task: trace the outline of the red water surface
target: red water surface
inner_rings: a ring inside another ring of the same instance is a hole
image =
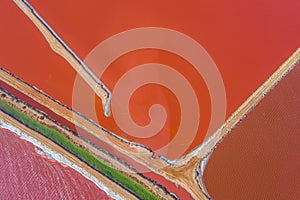
[[[201,44],[211,56],[217,65],[224,81],[227,98],[227,117],[261,84],[265,81],[286,58],[300,46],[300,23],[298,11],[300,6],[297,0],[279,1],[264,0],[244,1],[235,0],[224,2],[197,0],[187,2],[170,0],[162,1],[142,1],[120,2],[91,0],[87,3],[77,0],[72,0],[61,1],[57,0],[47,1],[30,0],[29,1],[44,18],[83,60],[97,44],[115,34],[130,29],[148,26],[169,28],[183,33],[191,37]],[[75,71],[59,56],[52,52],[49,46],[43,37],[30,21],[18,8],[12,1],[4,0],[1,5],[0,10],[1,15],[0,20],[1,31],[0,44],[0,65],[8,69],[25,80],[41,89],[68,106],[72,106],[72,89],[75,76]],[[124,59],[118,64],[134,61],[138,61],[141,55],[149,62],[160,60],[163,64],[171,59],[157,50],[155,59],[149,51],[144,51]],[[202,95],[203,107],[208,108],[201,111],[201,119],[205,120],[200,128],[205,132],[210,115],[209,105],[207,101],[208,94],[205,87],[201,87],[197,94]],[[100,107],[99,109],[100,121],[103,126],[129,139],[134,139],[119,131],[112,119],[104,118]],[[154,141],[135,139],[155,149],[171,139],[175,133],[171,134]],[[204,134],[202,133],[197,135],[193,143],[187,151],[202,143]],[[179,120],[175,117],[168,125],[170,130],[176,130]],[[175,63],[181,59],[172,54],[171,62]],[[145,114],[139,114],[133,118],[140,119],[145,118]],[[161,95],[170,96],[167,91],[161,90]],[[179,113],[175,109],[168,114]],[[176,100],[174,104],[169,106],[176,108]],[[80,110],[84,115],[86,110]]]
[[[248,115],[216,148],[209,161],[204,175],[207,188],[210,195],[216,200],[229,200],[236,199],[251,200],[255,199],[290,200],[300,200],[300,175],[299,171],[300,167],[300,158],[299,154],[300,150],[300,90],[299,86],[300,78],[300,64],[299,66],[289,73]]]
[[[67,0],[63,1],[55,0],[48,1],[28,0],[62,38],[83,60],[97,44],[115,34],[130,29],[147,26],[162,27],[177,30],[191,37],[201,44],[209,53],[218,67],[224,81],[227,98],[227,117],[261,84],[265,81],[286,58],[300,46],[300,23],[298,11],[300,7],[297,0],[280,1],[262,0],[246,1],[233,0],[229,2],[194,0],[188,2],[167,0],[163,1],[140,1],[136,0],[129,3],[125,1],[120,2],[91,0],[87,3],[77,0]],[[72,90],[76,73],[61,57],[52,52],[48,44],[37,29],[12,1],[5,0],[1,2],[0,13],[0,23],[1,29],[0,36],[0,65],[30,83],[36,86],[68,106],[72,106]],[[144,62],[157,61],[164,63],[180,63],[189,68],[178,56],[150,49],[131,53],[115,61],[116,67],[124,67],[126,63],[140,64]],[[97,110],[101,125],[129,139],[134,139],[123,133],[119,132],[112,118],[105,118],[98,99]],[[209,109],[202,110],[201,119],[209,119],[210,111],[205,87],[200,86],[201,90],[196,93],[203,95],[204,106]],[[167,137],[143,142],[153,148],[161,146],[175,135],[167,135]],[[176,109],[170,112],[178,113],[176,101],[168,98],[166,102],[162,102]],[[199,134],[188,150],[202,143],[203,135]],[[178,117],[173,117],[168,128],[176,130],[178,125]],[[144,115],[133,115],[136,121],[143,124],[147,122]],[[142,94],[137,94],[137,99],[149,102]],[[159,90],[166,96],[172,97],[167,90]],[[84,110],[78,110],[84,114],[89,114]],[[205,124],[202,130],[206,129]]]
[[[36,152],[33,144],[21,139],[14,133],[6,129],[0,129],[0,199],[50,199],[48,200],[61,199],[111,199],[93,183],[71,168],[62,165],[56,161],[53,161],[42,156]]]
[[[121,159],[132,166],[140,172],[146,172],[141,174],[151,179],[164,186],[168,191],[173,193],[181,199],[191,199],[189,193],[181,187],[177,186],[163,177],[150,171],[149,169],[137,163],[132,159],[118,151],[117,151],[112,147],[82,129],[79,130],[80,136],[91,141],[96,145],[102,149],[108,152]],[[8,85],[4,82],[0,80],[0,87],[12,94],[17,98],[38,109],[43,112],[47,113],[48,116],[61,124],[63,124],[76,133],[80,128],[75,129],[75,125],[61,117],[56,114],[44,106],[38,103],[31,98],[25,95],[21,92]]]

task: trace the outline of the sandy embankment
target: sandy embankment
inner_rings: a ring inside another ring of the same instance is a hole
[[[77,112],[67,107],[53,99],[49,96],[41,91],[19,79],[12,74],[0,68],[0,79],[8,85],[23,93],[25,95],[33,99],[33,100],[49,109],[57,115],[62,117],[73,124],[81,128],[96,138],[105,143],[115,148],[122,154],[131,158],[135,161],[151,169],[155,169],[153,171],[161,175],[156,169],[161,169],[168,165],[168,163],[158,157],[156,158],[153,157],[153,153],[147,148],[139,144],[131,143],[104,129],[94,122]],[[140,182],[141,182],[149,188],[154,192],[166,199],[173,199],[173,197],[163,189],[156,185],[152,182],[139,176],[136,172],[127,167],[118,167],[116,164],[115,168],[128,173],[131,177],[134,176]],[[111,158],[103,157],[112,164],[116,161]],[[90,148],[89,151],[93,153],[93,148]],[[172,182],[174,182],[174,179],[168,179]],[[198,188],[193,185],[196,190]]]
[[[149,168],[155,172],[162,175],[167,179],[181,186],[191,193],[194,199],[206,199],[204,193],[203,183],[201,183],[203,171],[207,157],[213,150],[215,147],[230,131],[263,97],[292,67],[292,63],[296,60],[297,55],[292,58],[278,70],[251,96],[247,100],[225,123],[217,132],[202,145],[183,158],[177,161],[171,162],[165,159],[157,158],[153,158],[153,152],[146,147],[138,144],[131,143],[99,127],[83,117],[65,108],[59,108],[54,112],[73,122],[78,126],[88,131],[101,140],[114,147],[121,152],[129,156],[137,162]],[[53,34],[50,29],[45,27],[45,22],[42,23],[35,11],[24,4],[24,1],[18,0],[14,0],[24,12],[35,24],[43,34],[51,46],[53,50],[63,57],[77,70],[78,62],[72,53],[71,56],[67,48],[54,39]],[[105,103],[105,93],[101,93],[100,96]],[[49,105],[51,110],[55,104],[52,106],[44,102],[43,105]],[[83,71],[78,70],[78,73],[82,75]],[[87,80],[93,89],[95,87]],[[65,109],[65,113],[61,110]],[[196,186],[198,183],[199,187]]]
[[[98,78],[80,59],[62,40],[54,31],[38,14],[29,4],[28,2],[20,0],[13,0],[16,4],[31,20],[41,32],[45,37],[54,51],[65,59],[76,71],[94,91],[102,100],[103,107],[107,116],[110,114],[109,106],[110,106],[111,93],[107,88]]]
[[[193,190],[190,190],[190,186],[183,184],[179,180],[175,180],[177,176],[168,172],[165,173],[162,169],[166,167],[170,167],[166,159],[158,158],[153,158],[154,156],[153,152],[145,146],[137,144],[131,143],[107,131],[92,123],[88,120],[81,116],[79,116],[79,120],[76,125],[94,134],[98,138],[114,147],[121,152],[123,152],[130,157],[139,163],[149,168],[153,171],[159,174],[165,175],[165,178],[180,185],[192,194],[193,198],[198,199],[205,198],[202,192],[198,190],[195,190],[195,180],[192,183]],[[102,100],[106,116],[108,113],[109,105],[109,101],[111,97],[110,93],[106,91],[106,87],[100,81],[100,85],[97,81],[99,79],[89,72],[89,69],[85,65],[76,55],[59,37],[54,31],[37,13],[32,6],[30,6],[28,2],[20,0],[13,0],[19,7],[30,19],[42,33],[50,45],[53,51],[54,51],[63,57],[83,78],[91,87]],[[64,117],[68,117],[73,121],[78,121],[76,118],[76,113],[69,112],[72,114],[68,116],[64,113],[60,112]],[[51,105],[49,109],[54,109]],[[95,131],[91,131],[94,127]],[[190,178],[194,180],[194,176]],[[21,91],[24,91],[22,87]]]
[[[45,151],[50,151],[52,156],[53,156],[60,162],[71,167],[82,174],[87,178],[91,180],[111,197],[117,199],[137,199],[136,197],[122,188],[117,184],[107,178],[97,171],[93,169],[73,155],[61,147],[39,133],[27,127],[16,120],[10,116],[0,110],[0,125],[1,127],[9,129],[14,132],[33,143],[35,145],[41,148]],[[31,112],[29,108],[26,108],[27,114],[40,118],[41,114],[35,111]],[[6,101],[12,103],[14,100],[17,107],[23,107],[23,104],[12,99],[6,96]],[[43,118],[47,121],[49,119]]]
[[[47,157],[52,160],[54,160],[60,163],[64,166],[70,167],[78,172],[86,178],[93,182],[98,187],[112,198],[115,199],[122,199],[119,195],[115,193],[104,185],[95,177],[90,174],[85,170],[74,163],[73,163],[68,159],[64,156],[52,150],[47,146],[43,144],[35,138],[30,136],[29,137],[30,133],[21,131],[21,129],[17,128],[16,129],[17,124],[14,125],[10,124],[15,119],[8,119],[6,114],[1,111],[0,112],[0,128],[3,128],[9,130],[14,133],[22,139],[27,141],[33,144],[34,146],[40,148],[35,150],[44,157]]]
[[[37,110],[32,108],[24,102],[18,101],[10,96],[9,97],[9,93],[0,90],[1,96],[2,99],[14,106],[20,110],[28,116],[39,122],[55,129],[62,133],[70,139],[73,142],[77,145],[82,147],[86,149],[101,160],[103,160],[108,163],[114,168],[119,170],[123,172],[143,185],[151,191],[160,197],[164,199],[173,199],[173,197],[163,189],[158,186],[149,180],[142,177],[127,165],[121,162],[105,152],[95,146],[86,140],[85,140],[78,136],[74,135],[74,133],[65,127],[62,126],[55,121],[51,119],[46,115],[42,113]],[[133,197],[129,199],[133,199],[135,198],[131,195],[129,195]],[[119,187],[119,189],[124,190],[123,188]]]
[[[160,158],[152,158],[152,152],[144,146],[127,141],[107,131],[78,113],[64,106],[51,98],[42,92],[32,87],[2,70],[0,70],[0,76],[3,81],[32,98],[39,103],[50,109],[55,113],[87,131],[102,141],[114,147],[126,155],[138,162],[148,167],[158,174],[162,175],[171,181],[181,186],[191,193],[194,199],[207,199],[203,192],[205,189],[202,179],[203,170],[205,166],[205,164],[201,166],[204,162],[202,162],[218,144],[243,117],[254,108],[257,103],[287,74],[300,59],[300,48],[269,78],[269,79],[240,106],[237,110],[223,125],[216,133],[203,144],[187,155],[183,158],[169,164],[168,162]],[[198,183],[199,187],[196,186]]]
[[[20,123],[15,119],[0,111],[0,119],[5,125],[1,124],[0,126],[4,128],[9,129],[14,132],[18,133],[19,136],[22,133],[25,139],[27,134],[27,140],[31,142],[36,146],[42,148],[45,152],[49,152],[49,148],[52,156],[58,161],[74,169],[85,176],[87,178],[94,182],[99,188],[104,191],[111,197],[115,199],[137,199],[136,197],[129,193],[118,185],[105,177],[101,174],[95,170],[94,170],[74,156],[53,142],[36,132]],[[15,126],[18,129],[14,129]],[[37,144],[40,143],[41,145]],[[57,159],[60,158],[60,160]]]

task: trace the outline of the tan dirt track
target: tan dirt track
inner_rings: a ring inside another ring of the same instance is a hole
[[[152,182],[142,177],[134,171],[124,164],[120,162],[114,158],[110,155],[102,151],[81,138],[76,136],[69,130],[57,124],[54,120],[50,119],[44,114],[32,109],[32,108],[28,107],[28,104],[24,104],[23,102],[17,101],[8,94],[0,89],[0,94],[5,94],[5,98],[1,96],[1,98],[11,105],[17,108],[28,116],[37,121],[47,126],[55,129],[63,134],[70,140],[78,146],[84,148],[101,160],[107,162],[111,166],[116,169],[123,172],[128,176],[137,181],[143,185],[162,199],[174,199],[170,195],[166,194],[164,190],[157,186]]]
[[[0,110],[0,118],[5,122],[12,125],[17,128],[19,129],[27,135],[35,139],[48,148],[62,155],[66,158],[71,162],[75,164],[79,167],[83,169],[93,176],[114,193],[125,199],[137,199],[136,197],[129,193],[118,185],[107,178],[105,177],[97,171],[91,168],[76,157],[65,150],[53,142],[46,138],[40,134],[25,126],[13,118],[4,113]]]
[[[201,174],[202,174],[201,169],[199,166],[200,162],[207,157],[216,146],[238,123],[265,95],[273,87],[287,74],[300,59],[300,48],[261,86],[261,87],[248,98],[211,138],[209,138],[206,142],[184,157],[176,161],[171,165],[160,158],[152,158],[153,153],[144,147],[134,143],[131,143],[121,138],[118,138],[109,133],[105,130],[79,114],[63,106],[57,102],[52,100],[42,92],[30,86],[10,75],[6,72],[0,69],[0,76],[3,81],[32,98],[38,102],[64,118],[87,131],[95,136],[99,139],[114,147],[136,161],[151,169],[155,172],[163,176],[169,180],[181,186],[189,192],[190,192],[194,199],[207,199],[203,186]],[[198,177],[199,183],[195,177]]]
[[[24,1],[20,0],[13,0],[19,7],[31,20],[36,26],[44,36],[50,45],[53,51],[54,51],[65,59],[75,70],[88,84],[101,99],[106,115],[109,115],[109,107],[110,103],[111,95],[109,91],[106,87],[93,73],[75,54],[58,36],[48,30],[50,27],[45,25],[43,21],[37,17],[36,13],[33,12]]]
[[[207,158],[219,142],[229,133],[232,128],[236,126],[241,119],[246,116],[264,96],[273,87],[288,73],[299,60],[300,49],[298,49],[269,79],[240,106],[237,110],[223,125],[216,133],[205,142],[183,158],[176,161],[171,165],[161,158],[153,158],[153,153],[145,147],[137,144],[131,143],[121,138],[118,138],[109,133],[83,117],[68,109],[52,101],[52,102],[41,93],[36,91],[19,88],[23,92],[45,106],[51,109],[57,114],[63,117],[97,137],[104,142],[114,147],[139,163],[147,167],[153,171],[163,176],[167,179],[181,186],[189,192],[190,192],[194,199],[208,199],[201,176],[202,176],[205,165],[202,164]],[[15,2],[35,24],[43,34],[53,49],[65,58],[74,67],[70,61],[69,54],[65,52],[66,49],[62,46],[53,46],[51,38],[52,38],[51,34],[45,27],[33,14],[28,8],[24,7],[23,1],[19,0],[15,0]],[[16,84],[12,81],[12,86],[16,88]]]

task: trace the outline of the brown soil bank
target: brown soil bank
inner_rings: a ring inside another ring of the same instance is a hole
[[[280,200],[287,199],[292,200],[300,199],[300,192],[299,188],[300,184],[300,159],[299,155],[300,149],[300,90],[299,86],[300,80],[300,64],[295,69],[288,74],[259,104],[217,147],[208,163],[205,174],[205,181],[207,189],[212,198],[216,200],[239,199],[265,199]]]
[[[194,199],[207,199],[208,198],[202,179],[203,172],[208,156],[215,147],[236,125],[246,114],[252,110],[255,106],[275,84],[279,82],[294,66],[298,62],[300,61],[300,49],[298,49],[289,59],[278,68],[271,77],[248,98],[217,131],[212,137],[207,140],[205,144],[196,148],[184,157],[173,162],[170,162],[162,157],[155,157],[152,150],[140,144],[130,142],[104,129],[94,122],[88,119],[79,113],[73,111],[42,92],[25,83],[4,70],[0,70],[0,75],[4,82],[27,95],[35,101],[50,109],[56,114],[60,116],[79,127],[85,130],[93,136],[105,143],[112,146],[117,150],[132,159],[138,163],[147,167],[156,173],[163,176],[168,180],[180,186],[189,192]]]
[[[96,146],[100,147],[108,152],[112,152],[116,157],[120,158],[127,163],[135,166],[134,159],[130,160],[128,156],[124,154],[128,151],[116,151],[112,149],[113,147],[110,142],[104,139],[108,136],[114,141],[122,143],[123,148],[130,146],[121,139],[119,139],[82,115],[60,103],[36,88],[28,84],[2,68],[0,68],[0,86],[16,95],[20,98],[40,109],[48,115],[62,124],[66,125],[75,131],[74,126],[75,124],[77,130],[81,128],[80,136],[88,140],[93,142]],[[168,191],[162,185],[172,189],[173,192],[181,198],[188,199],[190,194],[182,188],[178,188],[172,183],[162,177],[156,176],[154,172],[146,174],[154,180],[147,179],[146,177],[141,177],[141,174],[126,167],[127,168],[120,171],[129,172],[130,176],[136,176],[138,180],[147,182],[148,187],[154,187],[156,192],[158,192],[167,199],[176,197]],[[152,154],[149,154],[151,160],[148,162],[155,161],[163,161],[160,159],[156,159],[152,158]],[[111,164],[114,159],[110,159]],[[134,148],[134,145],[128,148]],[[102,137],[102,133],[104,134],[104,138]],[[113,166],[118,169],[120,167]],[[141,156],[144,154],[137,154]]]
[[[0,99],[16,109],[20,112],[33,119],[37,122],[53,129],[59,132],[65,136],[76,145],[88,151],[93,155],[102,161],[104,161],[110,166],[125,173],[126,172],[127,176],[136,181],[136,183],[142,184],[147,189],[154,192],[159,197],[162,199],[173,199],[173,196],[169,195],[165,190],[149,180],[144,178],[123,163],[120,162],[109,154],[96,147],[88,141],[82,138],[76,133],[71,131],[67,128],[58,123],[54,120],[48,117],[45,113],[41,112],[35,108],[21,100],[17,99],[11,95],[7,92],[2,90],[0,86]],[[114,191],[117,187],[121,184],[109,178],[103,174],[107,182],[111,182],[108,187],[113,189]],[[121,188],[125,191],[123,192],[118,191],[114,193],[121,194],[122,198],[128,199],[128,196],[125,196],[122,194],[128,192],[130,199],[135,199],[136,197],[131,194],[126,188],[119,187],[119,191]],[[12,117],[1,112],[0,117],[4,120],[7,120]],[[88,163],[82,160],[82,163],[87,164],[87,168],[91,168],[95,171],[97,170]],[[46,136],[43,140],[47,140],[51,141],[51,139]],[[51,149],[56,150],[55,146],[51,146]],[[23,126],[30,127],[27,124]],[[43,132],[40,138],[43,138]],[[134,183],[136,188],[138,186]],[[20,128],[19,124],[17,127]],[[1,107],[0,111],[3,109]],[[2,117],[1,113],[4,115]],[[128,172],[132,170],[131,173]],[[35,132],[34,130],[31,131]],[[37,136],[33,137],[36,138]],[[73,156],[76,157],[76,155]]]

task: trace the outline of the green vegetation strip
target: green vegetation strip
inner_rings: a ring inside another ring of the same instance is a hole
[[[77,156],[78,158],[87,163],[94,168],[122,186],[129,191],[136,195],[138,198],[148,200],[154,200],[152,199],[158,200],[159,198],[139,183],[105,163],[99,160],[90,153],[84,149],[77,146],[65,137],[65,136],[54,129],[40,123],[31,118],[16,108],[4,101],[4,100],[0,99],[0,109],[2,110],[30,128],[40,133],[49,138],[56,143],[63,147],[71,153]]]

